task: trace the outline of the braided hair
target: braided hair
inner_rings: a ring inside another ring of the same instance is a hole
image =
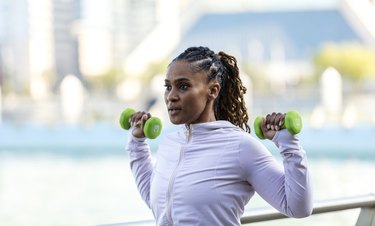
[[[220,84],[221,88],[217,98],[215,100],[214,107],[214,111],[216,119],[229,121],[233,124],[238,126],[250,134],[250,126],[247,124],[249,119],[246,106],[245,107],[244,94],[246,93],[246,89],[243,85],[239,75],[239,71],[235,57],[229,55],[223,52],[216,53],[206,47],[190,47],[175,58],[172,63],[179,60],[189,62],[193,73],[205,71],[207,75],[207,82],[215,80]]]

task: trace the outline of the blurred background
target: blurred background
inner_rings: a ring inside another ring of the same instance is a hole
[[[371,0],[268,0],[203,0],[199,1],[185,0],[0,0],[0,225],[93,225],[149,219],[153,217],[137,193],[124,149],[128,134],[117,125],[120,114],[127,107],[149,111],[163,120],[164,133],[176,129],[168,121],[163,101],[164,78],[168,62],[189,46],[207,46],[216,51],[224,51],[237,57],[243,81],[248,90],[246,100],[252,122],[257,115],[277,111],[285,112],[293,108],[302,114],[304,127],[300,135],[302,145],[307,150],[314,187],[314,201],[366,194],[375,192],[375,2]],[[297,222],[285,221],[289,225],[354,225],[359,211],[351,210],[340,213],[311,217]],[[253,198],[246,209],[269,206],[258,197]],[[273,144],[265,140],[265,144],[276,157],[280,158]],[[150,142],[154,154],[160,137]]]

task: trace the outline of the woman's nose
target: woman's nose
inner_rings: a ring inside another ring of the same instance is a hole
[[[175,93],[175,89],[172,88],[166,95],[166,99],[169,101],[174,101],[178,100],[178,95],[176,91]]]

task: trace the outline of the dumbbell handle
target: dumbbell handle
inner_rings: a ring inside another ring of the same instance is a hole
[[[293,110],[291,110],[287,112],[285,116],[283,126],[282,124],[281,128],[286,129],[293,135],[297,134],[301,131],[302,127],[302,119],[300,115],[297,111]],[[263,116],[259,116],[255,119],[254,124],[254,128],[256,136],[261,139],[265,139],[264,135],[261,128]]]
[[[156,117],[152,117],[146,120],[143,130],[143,131],[146,137],[152,139],[154,139],[160,135],[162,128],[162,123],[160,119]],[[131,125],[130,120],[131,116],[136,112],[135,110],[130,108],[126,108],[122,113],[120,117],[119,122],[121,127],[126,130],[130,129]]]

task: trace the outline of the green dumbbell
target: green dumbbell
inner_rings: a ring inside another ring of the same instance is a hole
[[[297,134],[301,131],[302,127],[302,119],[300,115],[297,111],[293,110],[291,110],[287,112],[285,116],[284,122],[281,128],[286,129],[293,135]],[[254,123],[254,127],[255,133],[259,139],[265,139],[261,127],[262,120],[263,116],[259,116],[255,119]]]
[[[162,123],[160,119],[156,117],[150,117],[145,123],[143,131],[146,137],[150,139],[154,139],[160,135],[162,128]],[[122,113],[120,117],[119,123],[123,129],[127,130],[131,127],[130,120],[131,116],[136,112],[135,110],[130,108],[126,108]]]

